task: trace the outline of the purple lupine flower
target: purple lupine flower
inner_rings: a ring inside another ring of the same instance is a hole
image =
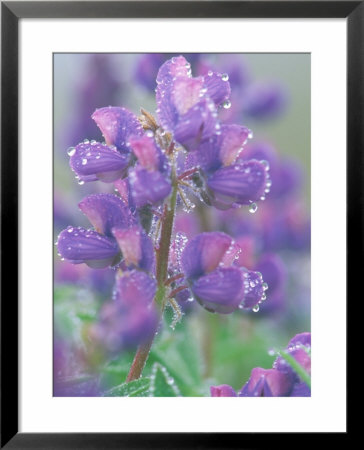
[[[158,107],[157,112],[160,123],[163,128],[174,135],[175,140],[181,144],[189,151],[196,149],[203,142],[219,132],[220,125],[217,121],[217,114],[216,107],[227,101],[230,95],[230,86],[227,80],[220,74],[211,72],[205,77],[192,78],[190,64],[182,55],[166,61],[159,70],[157,80],[156,98]]]
[[[293,384],[292,378],[289,374],[273,369],[265,369],[257,367],[252,370],[251,375],[248,382],[244,385],[239,394],[242,397],[276,397],[289,396],[291,392]]]
[[[268,142],[261,141],[253,144],[248,144],[243,153],[239,155],[239,161],[247,161],[251,159],[266,160],[269,165],[270,181],[269,185],[271,184],[269,199],[281,199],[296,192],[302,183],[302,169],[296,160],[288,158],[279,157],[275,148]]]
[[[153,300],[156,292],[156,281],[144,272],[134,270],[127,271],[117,278],[115,289],[115,299],[111,302],[105,303],[101,309],[99,322],[92,327],[91,335],[94,340],[101,343],[109,352],[114,353],[118,351],[122,348],[126,348],[140,344],[150,337],[150,333],[154,331],[158,320],[158,314]]]
[[[126,175],[127,168],[130,162],[130,152],[128,140],[130,136],[141,136],[143,132],[141,125],[136,116],[131,112],[124,108],[118,107],[107,107],[98,109],[93,113],[92,117],[101,131],[105,139],[105,143],[101,143],[94,141],[85,140],[76,146],[69,149],[70,163],[71,169],[75,172],[80,183],[98,180],[106,182],[112,182]]]
[[[191,290],[197,301],[208,311],[229,314],[238,308],[255,308],[262,299],[264,293],[263,282],[261,274],[232,265],[239,254],[240,249],[229,235],[219,232],[201,233],[188,242],[182,254],[181,261],[182,268]]]
[[[186,161],[186,167],[198,167],[204,181],[205,198],[208,198],[207,202],[222,210],[241,205],[250,205],[259,200],[263,200],[269,191],[271,182],[268,171],[269,167],[266,162],[253,159],[246,161],[242,161],[239,156],[251,135],[251,131],[246,127],[235,125],[222,125],[219,133],[200,145],[197,150],[189,154]]]
[[[136,267],[151,273],[155,263],[155,258],[153,242],[140,226],[137,225],[127,229],[121,228],[113,228],[113,234],[121,250],[125,264],[129,267]]]
[[[128,180],[131,198],[136,207],[141,207],[148,204],[155,204],[161,201],[171,193],[171,183],[169,177],[170,167],[166,157],[162,152],[152,136],[146,136],[140,137],[133,137],[129,139],[130,146],[138,160],[139,165],[129,170],[129,175]]]
[[[58,250],[62,258],[66,259],[74,264],[85,263],[93,268],[103,268],[108,266],[117,264],[120,260],[120,251],[112,232],[113,227],[124,228],[128,228],[135,224],[135,220],[130,211],[120,198],[112,194],[95,194],[87,197],[79,203],[79,208],[88,218],[96,230],[87,230],[81,227],[74,227],[70,226],[61,232],[57,241]]]
[[[215,386],[211,386],[210,389],[211,397],[237,397],[237,395],[235,391],[231,386],[226,384],[222,384],[222,385]]]

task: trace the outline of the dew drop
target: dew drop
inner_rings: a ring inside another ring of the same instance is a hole
[[[255,305],[252,309],[253,312],[258,312],[260,308],[259,305]]]
[[[82,165],[86,165],[87,164],[87,160],[88,159],[84,158],[82,160]]]
[[[221,77],[223,81],[228,81],[229,79],[229,77],[227,73],[223,73]]]
[[[225,100],[223,103],[223,108],[225,109],[229,109],[231,107],[231,103],[230,100]]]
[[[83,180],[79,180],[78,183],[79,185],[83,185],[85,182]]]
[[[70,147],[69,149],[68,147],[67,153],[69,156],[73,156],[75,154],[76,150],[76,148],[74,147]]]
[[[253,214],[254,213],[257,211],[258,207],[256,203],[251,203],[249,207],[249,212]]]

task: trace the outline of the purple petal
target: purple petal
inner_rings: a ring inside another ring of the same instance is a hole
[[[266,118],[274,116],[281,112],[286,103],[286,94],[283,90],[282,87],[274,83],[268,83],[260,82],[249,86],[245,91],[244,98],[244,109],[246,114],[256,118]]]
[[[113,229],[113,233],[121,249],[125,263],[129,266],[135,266],[147,271],[151,271],[153,267],[155,258],[153,243],[140,226],[135,226],[129,229]]]
[[[211,312],[217,312],[223,314],[229,314],[238,308],[241,300],[242,282],[241,274],[239,269],[235,267],[218,269],[208,274],[197,279],[191,287],[197,301],[206,309]]]
[[[198,103],[200,99],[203,95],[202,88],[203,90],[203,78],[198,78],[180,77],[173,82],[173,89],[171,93],[171,99],[176,108],[177,112],[179,116],[186,114],[190,109]]]
[[[143,272],[133,270],[129,272],[124,272],[122,276],[117,278],[116,287],[116,301],[122,304],[129,305],[137,303],[149,306],[152,302],[156,292],[156,281]]]
[[[255,266],[254,270],[262,273],[264,280],[269,286],[269,296],[277,293],[282,291],[286,280],[286,269],[282,260],[278,255],[272,254],[266,254],[261,258]]]
[[[110,147],[106,145],[91,141],[91,143],[81,143],[76,146],[75,149],[70,158],[70,165],[72,169],[82,181],[94,181],[94,179],[100,179],[101,181],[110,182],[114,181],[124,175],[130,158],[126,154],[122,154],[117,151],[115,147]]]
[[[165,62],[160,68],[156,79],[157,83],[156,95],[158,119],[162,127],[167,131],[172,131],[178,119],[178,113],[172,98],[173,88],[173,84],[176,79],[180,77],[189,77],[191,72],[190,65],[184,57],[181,56],[175,57]]]
[[[217,114],[214,103],[208,98],[204,98],[191,108],[184,114],[180,116],[174,129],[174,134],[175,140],[184,146],[188,151],[192,151],[198,148],[201,143],[212,137],[220,132],[221,127],[217,119]]]
[[[293,346],[302,345],[307,347],[311,347],[311,333],[309,332],[304,332],[296,335],[290,340],[287,347],[288,347],[288,349]]]
[[[121,348],[126,348],[137,345],[148,339],[155,330],[158,320],[158,315],[153,300],[156,290],[156,282],[143,272],[131,271],[127,272],[117,279],[115,290],[115,301],[104,304],[101,310],[99,323],[94,326],[92,330],[92,337],[97,341],[101,342],[112,353],[119,352]]]
[[[221,232],[206,232],[198,235],[188,242],[181,256],[181,262],[183,270],[187,278],[193,279],[216,269],[231,246],[232,242],[232,238],[226,234]]]
[[[112,194],[94,194],[85,198],[79,203],[79,207],[83,213],[87,216],[89,220],[97,232],[104,234],[111,237],[112,234],[111,230],[115,227],[122,228],[127,228],[135,223],[135,219],[132,215],[129,208],[125,204],[121,198]]]
[[[137,207],[143,206],[147,204],[154,204],[158,203],[168,196],[171,191],[171,183],[165,178],[163,174],[158,171],[149,171],[139,166],[129,171],[129,182],[131,191],[131,195]]]
[[[227,202],[243,204],[249,204],[260,199],[264,195],[267,188],[268,175],[264,164],[255,160],[253,160],[242,164],[221,168],[210,176],[207,183],[209,188],[218,196],[217,198]]]
[[[140,136],[143,134],[142,127],[135,114],[124,108],[120,107],[108,107],[98,109],[93,113],[92,117],[101,131],[105,139],[107,145],[115,145],[120,152],[129,152],[128,143],[129,137],[133,135]]]
[[[291,392],[290,396],[293,397],[310,397],[311,395],[311,390],[307,385],[306,383],[302,382],[300,383],[295,383]]]
[[[210,97],[215,103],[218,106],[224,103],[224,101],[228,100],[230,96],[231,92],[230,84],[228,81],[228,77],[225,73],[224,75],[215,72],[209,71],[207,76],[204,77],[204,86],[206,90],[206,95]]]
[[[161,150],[156,144],[153,138],[152,138],[145,135],[139,138],[137,137],[133,137],[129,139],[130,145],[134,153],[137,158],[140,165],[144,168],[150,170],[159,170],[161,167],[161,163],[163,159]]]
[[[115,241],[92,230],[87,230],[80,227],[77,228],[69,227],[60,233],[57,243],[59,253],[64,258],[75,264],[85,263],[91,267],[96,268],[103,268],[112,264],[119,252],[118,246]]]
[[[147,89],[150,90],[154,89],[156,84],[156,79],[159,67],[162,65],[166,55],[153,53],[149,53],[147,54],[141,55],[137,62],[135,69],[134,76],[137,82],[142,85]]]
[[[244,386],[240,392],[239,396],[248,397],[276,397],[289,396],[292,389],[293,382],[290,376],[274,369],[263,369],[258,367],[253,369],[249,381]]]
[[[223,385],[213,386],[210,387],[211,397],[236,397],[237,395],[235,391],[231,386],[226,384],[221,384]]]
[[[239,155],[248,139],[251,134],[251,130],[243,126],[235,125],[224,125],[221,129],[221,134],[219,137],[219,156],[220,160],[224,166],[228,166],[234,163]]]
[[[261,272],[256,272],[241,268],[243,276],[244,284],[244,298],[242,302],[243,308],[248,309],[253,308],[258,305],[261,301],[265,299],[265,285],[262,276]]]

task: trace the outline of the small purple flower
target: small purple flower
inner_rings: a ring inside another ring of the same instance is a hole
[[[110,194],[95,194],[87,197],[79,203],[79,208],[88,218],[96,230],[89,230],[79,227],[75,228],[70,226],[61,232],[57,241],[58,250],[61,256],[74,264],[85,263],[93,268],[104,268],[108,266],[117,264],[120,260],[120,251],[112,232],[113,227],[122,228],[128,228],[135,223],[135,219],[120,197]]]
[[[62,258],[66,259],[70,262],[74,264],[86,263],[89,267],[96,268],[103,268],[118,262],[119,248],[114,240],[92,230],[87,230],[80,227],[68,227],[60,233],[57,243],[58,250]]]
[[[214,206],[220,209],[226,209],[230,207],[234,204],[239,205],[249,205],[265,197],[265,193],[269,190],[267,186],[268,178],[266,167],[261,161],[252,160],[245,163],[221,168],[214,173],[208,178],[207,185],[210,190],[213,193],[212,202]]]
[[[227,101],[230,95],[230,86],[227,80],[220,74],[211,72],[205,77],[192,78],[190,65],[184,57],[180,56],[166,61],[159,70],[157,80],[156,98],[158,107],[157,112],[161,126],[167,131],[171,132],[177,141],[190,151],[195,149],[203,142],[218,132],[220,125],[217,121],[217,114],[216,107]]]
[[[208,311],[229,314],[238,308],[255,308],[262,299],[264,292],[263,282],[261,274],[233,265],[234,261],[239,255],[240,249],[229,235],[219,232],[201,233],[188,242],[182,254],[181,261],[182,268],[191,290],[197,301]]]
[[[113,228],[113,234],[121,250],[125,264],[129,267],[136,267],[151,273],[155,263],[154,246],[151,240],[144,231],[141,226],[137,225],[127,229],[119,228]]]
[[[273,369],[265,369],[257,367],[253,369],[249,380],[243,387],[239,394],[242,397],[276,397],[289,396],[291,392],[293,383],[291,376],[283,372]]]
[[[168,196],[171,191],[171,183],[169,177],[170,167],[166,157],[150,135],[141,137],[132,137],[130,140],[130,146],[138,160],[138,165],[129,170],[128,185],[129,183],[130,193],[132,200],[136,207],[141,207],[148,204],[154,204],[158,203]]]
[[[71,169],[75,172],[80,183],[98,180],[106,182],[112,182],[126,175],[126,171],[130,161],[130,152],[128,140],[131,135],[140,136],[144,133],[136,116],[131,112],[124,108],[116,107],[108,107],[95,110],[92,117],[100,129],[105,139],[106,143],[100,143],[96,141],[90,141],[86,139],[75,147],[69,149],[70,163]]]
[[[210,389],[211,397],[237,397],[237,395],[235,391],[231,386],[226,384],[222,384],[222,385],[215,386],[211,386]]]
[[[115,299],[111,302],[104,304],[100,312],[99,322],[93,326],[91,333],[92,338],[97,342],[100,342],[109,352],[114,353],[119,351],[123,348],[132,347],[141,343],[148,339],[155,328],[158,319],[158,315],[153,301],[156,291],[156,281],[143,272],[133,271],[127,271],[117,278],[115,289]]]

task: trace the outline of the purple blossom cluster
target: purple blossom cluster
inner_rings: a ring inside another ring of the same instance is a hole
[[[283,295],[286,276],[284,264],[273,251],[302,235],[301,230],[308,224],[289,221],[291,193],[295,191],[298,177],[295,167],[278,159],[269,144],[250,144],[253,135],[250,129],[242,125],[231,123],[231,119],[240,119],[242,113],[257,117],[266,117],[280,109],[284,102],[279,89],[254,89],[251,83],[245,83],[242,69],[228,64],[230,74],[217,72],[212,65],[206,65],[195,55],[190,59],[201,75],[193,77],[190,63],[182,55],[165,61],[148,55],[140,63],[155,66],[157,59],[161,65],[154,79],[156,109],[153,115],[142,108],[139,117],[125,107],[113,106],[98,108],[91,116],[101,133],[100,139],[87,139],[68,149],[69,165],[80,185],[100,181],[105,192],[86,196],[77,206],[90,222],[90,227],[66,226],[57,238],[58,253],[67,268],[71,264],[78,268],[84,265],[103,273],[107,270],[113,279],[113,290],[98,312],[97,320],[87,328],[88,339],[95,348],[102,348],[111,356],[125,349],[148,348],[161,324],[166,306],[170,306],[179,320],[188,300],[192,300],[211,313],[230,314],[237,310],[256,311],[263,305],[279,303]],[[230,386],[224,385],[210,388],[213,396],[255,396],[306,395],[305,389],[295,373],[278,358],[273,369],[255,368],[249,381],[237,395]],[[216,214],[216,228],[224,231],[201,232],[201,228],[189,225],[196,215],[189,215],[188,237],[179,231],[180,209],[189,212],[194,206],[191,196],[199,201],[199,207],[209,206]],[[267,196],[267,211],[259,226],[262,242],[256,243],[257,228],[252,229],[247,219],[237,218],[236,213],[242,208],[254,213]],[[269,202],[283,200],[288,219],[285,224],[277,223],[274,234],[270,225],[279,221],[272,210],[269,217]],[[140,82],[151,87],[144,67],[137,76]],[[289,347],[288,351],[299,361],[302,355]],[[260,257],[256,257],[257,244],[261,246]],[[239,103],[240,96],[247,100],[243,107]],[[269,285],[269,302],[265,301]]]
[[[254,368],[249,379],[238,393],[229,385],[211,386],[210,390],[213,397],[304,397],[311,396],[311,389],[307,384],[287,361],[282,356],[278,356],[274,362],[272,369],[265,369],[258,367]],[[289,355],[295,360],[307,375],[311,374],[311,333],[300,333],[291,339],[285,351]]]
[[[252,271],[237,264],[240,248],[229,235],[219,232],[203,233],[196,236],[182,249],[176,239],[174,251],[180,254],[181,275],[175,280],[176,268],[167,252],[166,271],[159,280],[156,265],[162,238],[150,225],[156,218],[163,224],[174,190],[177,201],[188,202],[186,190],[196,191],[204,202],[220,209],[255,204],[269,188],[268,164],[264,160],[254,159],[239,161],[239,156],[249,137],[251,131],[241,125],[221,125],[217,111],[230,98],[231,90],[227,75],[210,71],[206,76],[192,77],[190,64],[182,55],[165,62],[159,70],[156,81],[157,118],[143,110],[139,118],[124,107],[107,107],[98,109],[91,115],[103,135],[104,142],[86,140],[68,150],[71,168],[80,184],[97,180],[113,184],[119,194],[92,194],[82,200],[78,205],[91,224],[91,229],[69,226],[58,235],[57,245],[60,256],[73,264],[84,263],[95,269],[111,267],[117,271],[113,300],[102,307],[98,324],[92,330],[92,337],[104,342],[110,351],[116,351],[122,347],[139,344],[149,337],[158,320],[157,306],[154,300],[158,287],[171,276],[169,299],[175,296],[177,300],[191,295],[208,311],[228,314],[239,308],[254,309],[265,297],[266,284],[258,271]]]

